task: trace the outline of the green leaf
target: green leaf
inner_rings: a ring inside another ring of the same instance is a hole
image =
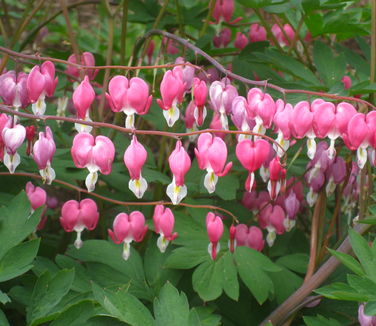
[[[264,272],[267,271],[274,272],[281,271],[281,268],[273,263],[265,256],[257,251],[247,247],[238,247],[235,252],[235,257],[240,277],[259,303],[262,304],[274,290],[273,284],[269,276]]]
[[[5,326],[10,326],[10,325],[6,317],[6,316],[2,310],[0,310],[0,325]]]
[[[54,316],[47,316],[50,311],[57,305],[68,292],[70,289],[74,279],[74,269],[70,270],[62,270],[52,277],[50,273],[47,271],[39,277],[34,287],[30,305],[28,308],[27,319],[31,326],[38,325],[52,319]]]
[[[93,302],[89,301],[82,301],[78,303],[71,306],[66,310],[59,315],[49,326],[80,326],[85,325],[88,320],[96,314],[96,309],[95,311]]]
[[[309,257],[307,254],[297,253],[296,254],[292,254],[283,256],[279,258],[276,262],[279,265],[281,265],[295,272],[302,273],[303,275],[306,271],[308,263]]]
[[[201,323],[201,325],[206,326],[217,326],[222,325],[221,322],[221,316],[218,315],[213,313],[214,309],[213,307],[205,306],[201,306],[199,307],[195,307],[194,309],[197,313],[199,316]]]
[[[192,282],[193,288],[199,295],[204,301],[209,301],[214,300],[219,297],[222,293],[222,281],[223,259],[218,259],[215,261],[207,261],[198,266],[193,273],[192,278]]]
[[[219,178],[218,183],[216,186],[216,188],[215,192],[221,199],[226,200],[234,200],[236,197],[236,193],[239,188],[239,181],[238,177],[235,176],[230,174],[225,175],[227,176],[221,177]]]
[[[351,229],[349,229],[350,242],[352,246],[353,250],[360,262],[364,270],[369,278],[375,282],[376,282],[376,263],[375,258],[372,253],[372,251],[367,242],[362,236],[355,231]]]
[[[351,274],[348,274],[347,277],[348,284],[354,289],[360,293],[372,297],[376,300],[376,283],[375,283],[366,277],[362,277],[355,275]]]
[[[320,315],[315,316],[317,317],[311,316],[304,316],[303,319],[306,325],[309,326],[341,326],[342,324],[338,321],[332,318],[328,319]]]
[[[369,219],[359,220],[357,223],[367,224],[374,225],[376,224],[376,218],[371,219],[370,217]]]
[[[342,300],[357,301],[366,301],[370,300],[368,295],[361,294],[357,292],[350,286],[344,283],[337,282],[331,284],[327,286],[322,287],[313,291],[324,296],[330,299]]]
[[[30,241],[22,243],[10,249],[0,261],[0,283],[14,278],[18,276],[23,274],[33,267],[32,263],[37,254],[39,247],[40,239],[35,239]]]
[[[339,260],[340,260],[342,264],[343,264],[356,274],[361,276],[365,275],[363,270],[361,266],[357,260],[351,256],[344,253],[333,250],[328,248],[328,251]]]
[[[116,291],[111,291],[107,289],[103,289],[94,283],[92,285],[92,290],[96,299],[104,309],[108,312],[109,316],[114,317],[120,320],[133,326],[153,326],[153,319],[148,309],[134,296],[127,292],[127,290],[125,287],[117,289]]]
[[[222,260],[223,258],[223,274],[222,285],[225,293],[232,299],[237,301],[239,297],[239,283],[238,281],[237,270],[233,256],[228,250],[221,258]]]
[[[181,248],[174,249],[170,255],[167,258],[164,266],[168,268],[183,269],[190,269],[194,267],[207,260],[209,256],[206,250],[202,250],[202,248],[195,248],[179,247]]]
[[[179,294],[178,290],[172,285],[168,281],[163,287],[160,292],[159,297],[154,300],[154,306],[155,326],[169,326],[182,325],[182,326],[190,324],[190,314],[188,301],[186,295],[182,292]]]
[[[373,316],[376,315],[376,301],[371,301],[367,303],[366,304],[364,309],[364,313],[369,316]]]
[[[335,58],[330,47],[319,41],[314,42],[313,52],[314,62],[317,69],[326,86],[330,88],[335,84],[341,80],[345,73],[346,65],[345,57],[343,53],[342,53]]]
[[[36,230],[36,228],[40,220],[40,217],[43,207],[38,208],[32,215],[30,215],[31,209],[30,203],[24,191],[23,191],[14,197],[7,207],[0,208],[0,237],[2,244],[0,247],[0,258],[11,248],[23,241],[26,237]]]

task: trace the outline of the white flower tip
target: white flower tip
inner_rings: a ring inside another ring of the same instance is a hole
[[[163,110],[163,114],[169,127],[172,127],[179,118],[180,114],[179,108],[173,107],[168,110]]]
[[[85,182],[85,184],[89,192],[91,192],[95,190],[95,186],[98,179],[98,173],[96,172],[90,172],[87,176]]]
[[[138,199],[141,199],[143,196],[148,186],[147,182],[141,175],[139,179],[130,180],[128,186],[129,188],[134,194]]]

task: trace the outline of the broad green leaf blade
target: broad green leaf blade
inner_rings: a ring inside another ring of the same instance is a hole
[[[362,236],[355,231],[349,228],[349,233],[350,241],[353,250],[360,262],[364,270],[369,278],[375,282],[376,282],[376,260],[372,252],[372,251],[367,242]]]
[[[188,301],[186,296],[182,291],[179,295],[179,291],[173,286],[168,281],[163,287],[160,292],[159,297],[154,300],[154,306],[155,326],[173,326],[177,325],[186,326],[190,325],[190,313]]]
[[[307,267],[309,259],[309,257],[307,254],[297,253],[296,254],[292,254],[283,256],[279,258],[276,262],[279,265],[281,265],[295,272],[305,274]]]
[[[277,271],[281,271],[281,268],[272,263],[269,259],[258,252],[247,247],[238,247],[235,252],[235,257],[240,277],[259,303],[262,304],[274,290],[273,284],[269,276],[264,272],[267,270],[272,272]]]
[[[62,270],[52,277],[48,271],[40,276],[35,284],[30,304],[28,308],[27,319],[31,326],[38,325],[51,319],[54,316],[49,316],[48,318],[44,318],[57,305],[68,292],[70,289],[74,279],[74,269],[69,270]]]
[[[39,248],[40,239],[35,239],[30,241],[22,243],[10,249],[0,261],[0,283],[11,279],[23,274],[33,267],[32,263],[36,256]]]
[[[342,324],[338,321],[332,318],[328,319],[320,315],[315,316],[317,317],[311,316],[305,316],[303,317],[304,321],[307,326],[341,326]]]
[[[373,316],[376,315],[376,301],[371,301],[367,303],[366,304],[364,309],[364,313],[369,316]]]
[[[362,277],[355,275],[352,274],[348,274],[347,277],[348,284],[359,293],[364,294],[371,298],[373,297],[375,301],[376,299],[376,283],[375,283],[368,278],[366,277]]]
[[[358,275],[360,276],[364,276],[365,274],[361,266],[357,260],[351,256],[341,252],[338,252],[334,250],[328,248],[328,251],[339,260],[347,267],[352,271]]]
[[[66,310],[59,315],[49,326],[80,326],[85,325],[88,320],[96,314],[96,310],[94,308],[94,303],[90,301],[83,301],[71,306]]]
[[[209,256],[207,251],[200,248],[193,248],[179,247],[181,248],[174,249],[167,259],[166,258],[165,267],[169,268],[182,269],[190,269],[194,267],[207,260]]]
[[[24,191],[23,191],[14,197],[7,207],[0,208],[0,237],[2,244],[0,247],[0,258],[11,248],[23,241],[26,237],[36,230],[36,228],[40,220],[40,216],[43,209],[42,207],[38,208],[33,214],[30,214],[31,210],[30,203]]]
[[[322,287],[313,291],[324,296],[330,299],[342,300],[357,301],[361,302],[362,301],[367,301],[371,298],[367,295],[358,293],[357,291],[350,286],[345,283],[341,283],[337,282],[331,284],[327,286]]]
[[[133,326],[153,326],[154,321],[148,309],[134,296],[127,292],[127,287],[120,288],[115,291],[112,291],[107,289],[103,289],[94,283],[92,285],[92,290],[96,299],[100,304],[108,313],[109,316],[114,317],[120,320]]]
[[[222,282],[223,260],[218,258],[216,261],[206,261],[197,267],[193,273],[192,278],[192,282],[193,288],[199,295],[204,301],[209,301],[217,299],[222,293]]]
[[[0,325],[5,326],[10,326],[10,325],[6,317],[6,316],[2,310],[0,310]]]
[[[238,300],[239,296],[239,285],[237,273],[237,269],[235,265],[235,261],[232,254],[228,251],[220,258],[223,259],[223,274],[222,285],[225,293],[232,299],[236,301]]]

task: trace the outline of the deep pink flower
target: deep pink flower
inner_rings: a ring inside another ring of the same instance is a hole
[[[216,0],[216,2],[213,13],[213,17],[218,24],[221,20],[223,20],[228,23],[230,23],[234,10],[234,0]]]
[[[218,48],[225,48],[231,41],[231,30],[228,28],[223,28],[225,29],[221,30],[219,34],[214,36],[213,41],[214,46]]]
[[[267,229],[268,233],[267,238],[266,237],[267,242],[270,247],[273,245],[277,234],[283,234],[285,231],[284,221],[285,219],[285,213],[282,207],[278,205],[267,204],[259,213],[259,223],[261,228]]]
[[[168,186],[166,192],[174,205],[178,204],[187,194],[187,188],[184,182],[184,177],[186,173],[187,173],[191,166],[191,160],[188,154],[185,150],[180,140],[176,144],[174,151],[170,154],[169,159],[169,163],[170,169],[173,175],[173,180]]]
[[[295,37],[295,32],[291,26],[292,25],[286,24],[283,27],[283,32],[281,29],[277,24],[274,24],[271,30],[281,47],[282,46],[290,46]]]
[[[142,177],[141,172],[142,168],[146,161],[147,157],[147,152],[143,146],[137,141],[137,137],[134,135],[132,139],[131,143],[125,151],[123,159],[126,166],[130,174],[129,189],[134,193],[136,197],[140,199],[143,195],[147,188],[147,181]]]
[[[22,72],[18,73],[14,71],[8,71],[0,76],[0,96],[5,104],[14,107],[17,111],[20,107],[24,108],[29,105],[30,102],[27,89],[27,81],[28,75]]]
[[[88,76],[86,75],[84,79],[80,84],[75,90],[72,97],[74,106],[76,110],[77,114],[77,118],[80,119],[90,121],[89,112],[90,107],[95,99],[95,93],[93,88],[90,83]],[[81,130],[79,127],[78,129],[79,133]],[[90,132],[91,128],[89,131]]]
[[[251,42],[257,42],[266,41],[267,39],[267,34],[265,28],[257,23],[253,24],[251,24],[249,33],[249,37]]]
[[[45,190],[40,187],[35,186],[30,182],[29,181],[26,185],[26,193],[31,204],[32,209],[33,211],[42,206],[46,204],[47,195]]]
[[[109,83],[109,94],[106,95],[111,107],[112,111],[117,112],[121,111],[127,115],[125,127],[130,129],[134,128],[134,114],[143,115],[149,112],[152,101],[152,95],[149,95],[149,87],[143,79],[136,77],[132,78],[129,80],[123,76],[114,76]]]
[[[35,143],[33,147],[33,160],[37,163],[40,174],[42,178],[47,184],[51,184],[54,179],[56,175],[54,170],[51,166],[53,157],[56,151],[56,147],[51,129],[47,126],[45,132],[40,132],[38,140]]]
[[[145,223],[145,217],[140,211],[134,211],[128,215],[125,213],[121,213],[116,216],[113,223],[113,231],[108,228],[108,233],[112,240],[117,244],[123,243],[123,252],[122,257],[126,260],[130,257],[130,244],[132,241],[141,242],[146,234],[148,227]]]
[[[291,122],[293,109],[292,105],[288,103],[286,105],[280,98],[276,102],[276,112],[273,119],[274,124],[278,133],[278,136],[276,140],[279,145],[286,151],[289,147],[290,143],[289,142],[290,137],[291,139],[292,131]],[[285,153],[279,146],[273,145],[273,146],[277,153],[280,157]]]
[[[248,109],[249,115],[255,118],[256,124],[253,131],[259,133],[265,133],[265,128],[269,128],[271,126],[276,110],[276,105],[272,97],[268,94],[257,88],[252,88],[247,95]]]
[[[246,47],[248,43],[248,39],[247,38],[243,33],[239,32],[237,32],[236,35],[234,46],[239,49],[241,50],[245,48]]]
[[[160,234],[160,237],[158,238],[157,245],[161,252],[164,253],[170,241],[173,241],[177,236],[177,232],[173,233],[174,224],[175,220],[171,209],[166,208],[162,205],[156,205],[154,211],[153,220],[154,228],[155,232]]]
[[[207,113],[205,105],[208,92],[207,86],[205,82],[206,81],[201,80],[198,78],[194,78],[193,83],[193,96],[195,105],[194,114],[196,124],[201,127],[205,119]]]
[[[215,260],[218,252],[219,252],[220,248],[220,246],[219,241],[222,236],[224,229],[222,220],[219,216],[215,216],[215,214],[211,212],[209,212],[206,217],[206,226],[209,239],[210,243],[208,247],[208,250],[209,254],[213,260]]]
[[[93,191],[98,178],[97,172],[99,171],[103,174],[107,175],[111,173],[112,169],[112,165],[115,155],[115,148],[112,142],[108,137],[99,135],[95,138],[90,134],[82,132],[76,135],[73,141],[73,145],[71,149],[71,154],[75,165],[79,168],[87,168],[89,172],[85,182],[87,188],[89,192]]]
[[[74,244],[77,249],[81,248],[83,243],[81,239],[81,234],[85,228],[89,230],[93,230],[96,226],[99,218],[99,214],[97,206],[95,202],[91,199],[87,198],[79,202],[72,200],[65,202],[62,208],[61,213],[60,222],[62,226],[66,232],[70,232],[74,231],[77,232],[77,237]]]
[[[250,226],[249,228],[244,224],[240,224],[236,226],[236,242],[237,246],[246,246],[253,249],[258,251],[262,251],[264,247],[265,243],[261,229],[255,226]]]
[[[83,52],[81,56],[80,57],[80,63],[81,65],[90,66],[95,66],[95,60],[94,55],[90,52]],[[70,65],[69,64],[65,72],[69,75],[73,76],[77,78],[80,78],[80,71],[77,67]],[[98,69],[89,69],[83,68],[84,74],[87,75],[90,80],[94,80],[99,71]],[[67,61],[73,63],[77,64],[76,55],[72,54],[68,57]]]

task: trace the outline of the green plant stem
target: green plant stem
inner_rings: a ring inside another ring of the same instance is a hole
[[[121,33],[121,37],[120,56],[120,63],[121,65],[125,65],[126,45],[127,29],[128,13],[128,0],[124,0],[123,3],[122,22]]]
[[[76,39],[71,23],[67,6],[67,1],[65,0],[60,0],[60,3],[65,21],[68,34],[73,52],[76,58],[77,63],[81,62],[80,57],[80,53]],[[80,74],[80,78],[83,79],[84,77],[84,72],[81,70],[79,70]]]
[[[276,309],[259,325],[266,326],[268,322],[271,322],[273,326],[280,326],[290,315],[306,305],[305,298],[310,295],[312,291],[319,287],[334,271],[340,264],[339,260],[332,256],[314,273],[310,279],[306,282]],[[337,251],[344,253],[349,253],[351,250],[351,246],[348,235],[338,248]],[[368,231],[371,225],[359,224],[354,227],[354,230],[360,234],[363,234]]]
[[[211,18],[215,7],[216,0],[210,0],[209,5],[209,10],[202,28],[199,34],[200,37],[204,36],[205,34]]]

